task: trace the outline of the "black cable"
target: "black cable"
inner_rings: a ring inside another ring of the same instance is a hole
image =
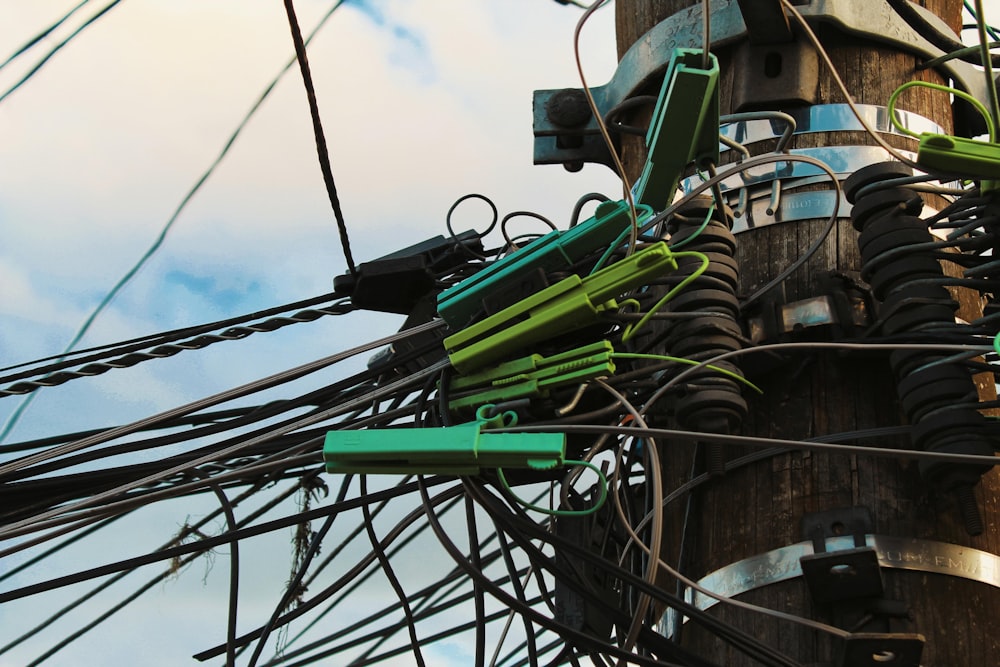
[[[485,592],[477,582],[473,581],[475,619],[476,623],[475,648],[475,667],[485,667]],[[465,499],[465,515],[470,547],[470,561],[473,568],[482,571],[481,555],[479,549],[479,543],[475,515],[475,507],[471,498],[466,494]],[[466,481],[463,477],[463,487]]]
[[[312,610],[353,580],[370,564],[376,560],[375,553],[370,553],[336,581],[318,594],[295,609],[277,618],[271,629],[282,626]],[[395,493],[388,494],[384,491],[371,494],[372,498],[361,498],[340,503],[345,506],[334,511],[329,508],[322,508],[328,514],[359,507],[366,502],[371,502],[373,498],[391,497],[405,494],[399,490],[405,488],[405,493],[412,492],[414,487],[426,488],[426,484],[413,483],[392,488]],[[417,520],[423,513],[422,509],[412,511],[397,524],[393,529],[380,543],[384,549],[390,543],[408,526]],[[211,648],[194,655],[195,660],[203,661],[221,655],[225,650],[225,645]],[[244,634],[236,639],[236,644],[241,646],[259,638],[264,628],[261,627]],[[462,487],[456,486],[440,492],[433,501],[439,504],[460,493]],[[436,477],[431,479],[437,484],[454,480],[450,478]],[[303,520],[309,520],[316,512],[299,513]],[[0,594],[0,602],[4,601]]]
[[[15,51],[2,63],[0,63],[0,69],[2,69],[11,62],[21,55],[26,52],[36,44],[45,38],[72,16],[75,12],[87,4],[91,0],[81,0],[78,4],[73,7],[53,24],[29,40]]]
[[[418,484],[425,507],[425,511],[431,527],[439,541],[456,563],[464,568],[468,574],[500,601],[512,609],[529,616],[537,623],[568,638],[572,638],[581,646],[591,646],[639,664],[660,666],[665,665],[682,666],[648,658],[624,651],[616,646],[603,643],[586,633],[556,621],[542,614],[533,608],[524,606],[514,597],[494,585],[480,572],[474,569],[454,543],[440,524],[430,503],[430,499],[426,492],[423,476],[418,476]],[[511,533],[512,537],[525,548],[523,535]],[[538,559],[548,560],[544,556],[537,554]],[[537,551],[529,543],[527,547],[532,551]],[[550,534],[549,538],[557,537]]]
[[[352,276],[357,276],[357,270],[352,256],[348,234],[335,184],[327,146],[323,130],[314,88],[302,35],[297,21],[292,0],[283,0],[285,6],[296,54],[306,91],[314,133],[318,157],[328,196],[336,219],[343,251],[348,268]]]
[[[13,568],[8,570],[0,575],[0,582],[1,582],[37,564],[46,558],[58,552],[74,543],[91,535],[95,532],[123,518],[127,514],[122,514],[103,521],[81,531],[54,546]],[[11,646],[9,645],[4,647],[0,648],[0,655]]]
[[[299,587],[312,560],[318,552],[323,540],[330,529],[339,512],[329,514],[318,532],[313,535],[307,552],[303,557],[293,577],[288,583],[282,596],[267,622],[261,630],[256,646],[247,667],[254,667],[261,654],[267,639],[282,611],[286,609],[292,599],[299,591]],[[344,501],[352,478],[352,474],[346,474],[334,503],[339,504]],[[227,642],[227,651],[235,642],[235,638]]]
[[[253,424],[305,406],[314,405],[314,412],[331,407],[337,401],[344,400],[363,383],[374,377],[382,367],[374,367],[294,398],[265,404],[229,421],[214,423],[185,432],[170,434],[76,453],[10,473],[3,478],[9,482],[38,474],[53,472],[67,466],[72,466],[117,455],[136,452],[164,446],[175,445]],[[266,427],[228,439],[174,458],[175,462],[183,460],[185,456],[205,453],[215,448],[221,448],[293,422],[301,417],[294,417],[282,422],[270,424]],[[175,425],[177,421],[172,420],[152,426],[157,429]],[[422,350],[415,350],[403,357],[404,361],[412,355],[419,355]],[[16,443],[20,450],[24,443]]]
[[[48,369],[18,373],[18,377],[35,377],[44,373],[42,378],[20,382],[0,389],[0,397],[27,394],[40,388],[56,386],[75,379],[99,375],[112,370],[128,368],[146,361],[171,357],[185,351],[200,350],[219,342],[242,340],[255,333],[272,332],[280,328],[294,324],[313,322],[324,316],[341,315],[348,311],[333,307],[304,310],[285,317],[273,318],[255,325],[237,326],[216,334],[202,334],[189,340],[160,344],[151,349],[133,351],[114,359],[89,363],[75,370],[53,372]],[[52,366],[68,367],[79,362],[63,362]]]
[[[236,654],[235,649],[235,643],[238,603],[239,603],[239,539],[233,539],[230,543],[230,583],[228,613],[226,651],[226,667],[235,667]],[[233,532],[238,528],[232,505],[222,489],[214,483],[211,487],[218,498],[226,517],[229,532]]]
[[[410,650],[406,645],[376,655],[354,660],[350,663],[351,667],[366,667],[406,653]],[[424,643],[429,644],[452,637],[475,627],[475,621],[470,621],[429,636],[425,639]],[[289,664],[285,667],[302,667],[315,664],[318,660],[340,653],[343,647],[336,648],[311,656],[299,662]],[[500,610],[491,614],[486,617],[487,622],[497,620],[507,614],[507,610]]]
[[[31,369],[22,373],[0,377],[0,382],[6,382],[55,371],[73,365],[83,364],[93,361],[99,361],[116,354],[125,354],[159,344],[163,344],[226,327],[239,325],[252,320],[275,315],[295,309],[305,309],[334,299],[338,296],[332,292],[322,295],[222,320],[157,333],[126,340],[49,356],[0,368],[0,373],[27,366],[66,358],[65,362],[45,367]],[[350,309],[347,300],[342,300],[335,305]],[[75,356],[89,353],[102,353],[83,358]]]
[[[109,4],[92,16],[68,36],[53,47],[24,75],[0,96],[0,102],[2,102],[31,78],[60,50],[84,30],[120,3],[122,0],[113,0]],[[42,38],[69,16],[68,14],[52,28],[32,41],[36,41]],[[8,62],[20,53],[20,51],[9,58]],[[76,10],[75,7],[70,13]]]
[[[109,618],[161,582],[174,575],[174,569],[169,567],[135,591],[73,633],[67,635],[36,659],[36,664],[43,662]],[[131,573],[127,570],[110,578],[81,596],[75,601],[68,604],[34,628],[0,650],[0,654],[40,631],[72,609],[91,598],[99,592],[108,588]],[[245,525],[274,508],[288,496],[282,494],[255,510],[239,523]],[[214,519],[221,510],[221,508],[205,516],[192,526],[188,526],[184,532],[172,541],[178,541],[187,535],[195,533],[198,529]],[[202,555],[202,551],[187,555],[187,559],[179,560],[178,567],[183,567]],[[253,494],[254,490],[250,490],[233,501],[236,505]]]
[[[395,606],[358,620],[321,640],[315,641],[292,652],[283,651],[281,659],[289,659],[350,633],[371,623],[375,620],[383,617],[385,612],[393,612],[398,603]],[[375,573],[376,569],[372,568],[343,589],[337,597],[315,618],[299,632],[298,636],[302,636],[324,617]],[[336,556],[353,541],[363,528],[360,524],[354,531],[342,540],[328,557],[316,567],[310,579],[306,580],[305,587],[309,589],[315,579]],[[390,558],[420,534],[425,529],[421,527],[402,541],[387,554]],[[439,589],[428,587],[407,598],[417,599]],[[455,497],[445,503],[445,511],[459,500]],[[372,515],[377,516],[387,503],[382,502]],[[273,658],[266,665],[276,664]],[[394,627],[401,627],[403,622],[401,621]],[[286,647],[296,640],[292,638]]]
[[[397,596],[401,606],[409,635],[413,654],[418,667],[424,667],[425,663],[420,647],[420,641],[417,636],[413,614],[406,595],[374,531],[372,516],[368,503],[361,505],[366,530],[373,550],[379,561],[382,570]],[[367,475],[361,474],[359,478],[360,484],[360,495],[367,496]]]
[[[328,506],[296,514],[233,532],[228,532],[201,540],[114,562],[106,565],[88,569],[0,593],[0,603],[6,602],[122,571],[129,570],[152,563],[210,549],[235,539],[245,539],[345,511],[359,508],[361,504],[411,493],[418,488],[417,482],[413,482],[399,487],[373,493],[369,499],[352,499]],[[434,477],[425,482],[424,486],[435,486],[453,480],[446,477]]]
[[[531,543],[531,539],[543,539],[554,548],[573,553],[583,561],[591,562],[622,582],[676,609],[696,622],[705,625],[712,633],[748,655],[768,665],[781,665],[787,667],[797,667],[797,663],[746,633],[717,619],[678,597],[647,582],[642,578],[624,569],[581,546],[556,534],[546,531],[532,520],[523,518],[519,514],[502,511],[499,499],[485,492],[485,488],[474,488],[475,497],[497,520],[506,525],[508,534],[519,544],[535,565],[555,574],[561,570],[556,563]],[[691,665],[710,665],[707,661],[691,654],[644,627],[640,637],[640,645],[645,641],[654,652],[665,651],[673,658],[682,659]],[[610,615],[624,620],[623,612],[609,605],[573,575],[561,580]],[[631,659],[636,661],[637,655],[631,654]]]
[[[421,600],[414,609],[414,620],[419,621],[451,608],[472,598],[473,594],[468,592],[450,600],[445,600],[449,594],[465,583],[462,579],[462,571],[455,567],[450,574],[408,597],[407,600]],[[361,619],[323,638],[291,652],[285,651],[280,661],[267,663],[267,667],[298,656],[368,625],[401,607],[398,602],[391,607]],[[363,659],[397,630],[402,628],[405,623],[405,619],[384,628],[380,628],[340,646],[338,650],[346,650],[363,643],[376,636],[382,639],[358,658]],[[344,589],[342,594],[322,613],[300,632],[300,636],[358,587],[356,585]],[[426,524],[387,555],[391,557],[407,543],[426,528]],[[498,556],[498,552],[493,552],[483,558],[484,563],[492,563]],[[445,504],[445,511],[461,498],[457,495]],[[432,601],[436,592],[444,602],[438,603]],[[453,586],[449,589],[441,588],[453,580]],[[371,575],[374,569],[365,574],[365,578]],[[423,643],[430,643],[431,639],[426,639]],[[426,609],[421,605],[428,603]]]
[[[516,575],[516,570],[510,547],[503,533],[494,521],[495,532],[505,565],[511,578],[511,583],[517,598],[524,605],[528,605],[524,588]],[[528,664],[532,667],[536,667],[538,663],[538,650],[530,621],[526,616],[521,615],[525,631],[525,642],[528,654]]]
[[[646,137],[645,136],[648,132],[648,128],[644,128],[627,125],[618,122],[618,117],[625,112],[644,107],[654,107],[658,101],[658,97],[653,95],[640,95],[628,98],[614,106],[605,114],[604,121],[609,130],[616,131],[620,133]]]
[[[584,195],[578,199],[573,208],[571,213],[569,227],[574,227],[580,222],[579,218],[581,214],[583,206],[588,203],[593,201],[602,202],[610,201],[610,198],[601,193],[593,192]]]

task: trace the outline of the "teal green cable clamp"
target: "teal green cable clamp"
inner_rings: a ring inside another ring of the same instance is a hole
[[[477,421],[455,426],[431,428],[402,428],[329,431],[326,436],[323,451],[326,473],[476,475],[484,468],[520,468],[547,470],[564,464],[566,436],[559,433],[489,433],[490,428],[508,428],[517,424],[516,413],[506,412],[487,418],[494,406],[485,404],[477,412]]]
[[[613,375],[615,368],[612,358],[614,351],[610,341],[602,341],[547,357],[537,354],[502,363],[495,367],[466,376],[454,377],[448,386],[450,411],[455,411],[504,402],[526,397],[547,397],[553,388],[586,382],[595,378]]]
[[[438,295],[437,307],[439,315],[453,328],[465,326],[483,307],[483,298],[499,289],[515,286],[529,275],[539,270],[547,272],[569,269],[577,262],[595,251],[610,245],[617,246],[620,238],[626,238],[636,225],[644,223],[654,212],[648,207],[637,207],[637,222],[633,223],[631,210],[627,202],[608,201],[598,205],[594,216],[566,231],[554,231],[534,241],[522,249],[498,261]]]
[[[708,54],[708,69],[703,69],[704,54],[703,50],[675,48],[667,69],[646,139],[648,154],[642,173],[634,188],[636,202],[662,212],[672,201],[681,175],[686,166],[694,162],[697,166],[719,163],[719,66],[715,55]]]

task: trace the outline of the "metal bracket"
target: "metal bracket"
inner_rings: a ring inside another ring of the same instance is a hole
[[[1000,556],[969,547],[929,540],[868,534],[865,539],[866,544],[875,548],[881,566],[886,568],[958,577],[976,582],[1000,590]],[[800,557],[813,553],[812,541],[805,541],[749,557],[725,566],[706,575],[698,580],[698,585],[721,596],[732,597],[775,583],[792,580],[802,575]],[[703,610],[715,606],[719,600],[687,588],[684,594],[685,599]],[[677,611],[668,608],[658,625],[658,631],[670,638],[676,623]],[[854,548],[854,539],[842,536],[827,539],[826,546],[844,549]]]
[[[823,276],[823,286],[828,293],[788,303],[763,303],[760,312],[746,319],[749,336],[755,344],[767,341],[828,338],[850,336],[852,332],[860,332],[870,325],[872,309],[869,294],[847,275],[834,272]]]
[[[738,0],[740,10],[749,33],[750,42],[754,44],[771,44],[792,41],[792,34],[788,19],[780,0]]]
[[[751,31],[751,41],[740,45],[733,60],[734,82],[732,107],[737,112],[759,109],[784,108],[791,105],[816,104],[819,85],[819,56],[811,43],[800,40],[777,44],[753,44]]]
[[[699,48],[702,44],[702,2],[675,14],[658,24],[634,43],[622,58],[611,80],[607,84],[590,89],[601,117],[623,101],[657,85],[668,63],[674,48]],[[930,59],[942,55],[942,51],[920,36],[894,12],[885,0],[812,0],[807,4],[799,5],[798,9],[809,22],[829,25],[847,33],[899,48]],[[576,170],[585,162],[611,164],[607,149],[600,139],[596,120],[589,114],[584,121],[576,114],[550,116],[550,108],[559,108],[559,104],[549,105],[550,99],[558,95],[567,96],[566,89],[534,90],[534,164],[566,164]],[[720,0],[713,3],[710,40],[714,49],[748,38],[747,26],[736,0]],[[953,58],[938,68],[958,86],[980,100],[986,100],[986,85],[981,72],[972,65]],[[945,23],[930,11],[914,4],[913,9],[923,14],[927,21],[946,34],[954,35]],[[569,117],[571,127],[563,125]]]
[[[906,634],[854,633],[844,638],[837,646],[834,663],[834,667],[919,667],[925,640],[924,636],[919,634]]]
[[[802,521],[803,535],[813,542],[814,553],[800,558],[802,572],[813,598],[817,603],[826,604],[838,601],[881,596],[884,590],[879,561],[875,549],[866,545],[865,536],[872,528],[872,520],[869,511],[861,506],[806,514]],[[827,538],[839,537],[845,535],[852,535],[854,542],[854,548],[827,550]]]

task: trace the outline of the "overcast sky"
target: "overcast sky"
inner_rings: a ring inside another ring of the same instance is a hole
[[[0,104],[0,367],[58,353],[111,286],[136,262],[260,94],[293,54],[287,20],[280,0],[125,0],[58,52],[34,77]],[[445,232],[445,213],[456,198],[475,191],[493,198],[502,213],[532,209],[564,225],[576,198],[595,189],[615,196],[615,178],[600,165],[570,175],[557,166],[532,166],[531,91],[579,85],[572,54],[572,32],[581,10],[549,0],[372,0],[345,2],[310,46],[309,56],[340,196],[358,263]],[[233,316],[330,291],[332,278],[347,270],[317,162],[303,84],[296,67],[277,86],[216,172],[182,214],[161,249],[95,324],[81,346],[85,347]],[[101,426],[124,423],[390,333],[402,323],[397,316],[358,314],[280,330],[42,391],[7,442]],[[160,585],[130,611],[46,663],[61,665],[132,664],[176,664],[224,639],[227,565],[224,548],[211,577],[200,561],[178,581]],[[78,551],[73,560],[39,568],[2,586],[3,590],[138,553],[168,539],[187,520],[208,511],[197,503],[178,503]],[[278,563],[244,558],[244,583],[240,629],[261,623],[277,599],[289,566],[287,533],[270,546],[254,546]],[[0,1],[0,59],[76,5],[77,0]],[[613,10],[601,10],[583,32],[583,56],[591,84],[605,83],[614,68]],[[86,589],[75,587],[0,607],[0,645]],[[91,2],[50,37],[0,71],[1,95],[57,43],[107,2]],[[0,665],[23,665],[77,623],[68,622],[0,657]],[[302,31],[308,33],[332,2],[297,0]],[[487,209],[473,203],[457,212],[456,228],[483,227]],[[367,599],[376,609],[390,593],[381,581]],[[516,232],[540,231],[539,223],[523,217],[512,224]],[[0,399],[0,420],[6,419],[21,399]],[[0,565],[0,572],[20,562],[16,555]],[[146,569],[136,585],[160,570]]]

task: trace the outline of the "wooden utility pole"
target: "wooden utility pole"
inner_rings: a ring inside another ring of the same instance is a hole
[[[695,579],[741,560],[804,541],[801,522],[805,514],[858,506],[869,509],[873,522],[871,534],[970,547],[991,554],[1000,554],[1000,523],[998,519],[998,472],[990,471],[975,490],[986,530],[970,537],[950,495],[934,493],[921,478],[916,461],[798,452],[785,453],[730,471],[697,490],[682,568]],[[766,391],[762,397],[747,397],[751,410],[742,432],[748,435],[793,439],[904,424],[896,398],[896,383],[887,355],[821,352],[786,356],[783,364],[747,374]],[[922,665],[996,665],[1000,651],[1000,588],[947,573],[948,562],[915,548],[888,557],[939,559],[934,573],[882,567],[887,614],[875,613],[872,626],[855,614],[853,631],[916,633],[926,636]],[[817,33],[856,102],[884,107],[898,85],[917,78],[947,84],[934,70],[917,71],[918,56],[824,27]],[[794,261],[817,236],[825,221],[816,219],[764,226],[736,234],[741,294],[748,294]],[[806,665],[830,664],[838,643],[823,633],[718,604],[711,611]],[[815,255],[774,291],[787,303],[819,295],[823,275],[831,271],[858,272],[861,263],[856,232],[845,217]],[[801,577],[743,592],[737,599],[827,623],[843,623],[846,618],[835,605],[816,604]],[[699,2],[692,0],[629,0],[616,3],[619,55],[657,23]],[[950,133],[953,121],[947,95],[917,88],[903,97],[898,107],[932,119]],[[755,664],[688,622],[681,634],[683,643],[719,665]],[[714,49],[721,67],[721,114],[731,113],[737,85],[735,62],[739,45]],[[865,132],[796,135],[793,147],[874,144]],[[927,0],[921,3],[956,31],[960,28],[962,4],[959,0]],[[821,61],[815,104],[843,103],[844,99]],[[631,178],[637,177],[644,157],[642,142],[625,140],[623,151]],[[667,445],[667,477],[684,478],[675,457],[688,447]],[[916,141],[899,135],[887,137],[895,147],[916,152]],[[678,532],[675,528],[664,558],[676,564]],[[878,439],[880,446],[912,447],[904,435],[894,440]],[[896,665],[892,656],[875,652],[870,664]],[[682,502],[669,518],[672,526],[681,526]],[[806,40],[794,21],[790,22],[797,41]],[[729,447],[729,460],[749,451]],[[755,153],[773,150],[773,143],[750,150]],[[741,64],[743,72],[765,62]]]

